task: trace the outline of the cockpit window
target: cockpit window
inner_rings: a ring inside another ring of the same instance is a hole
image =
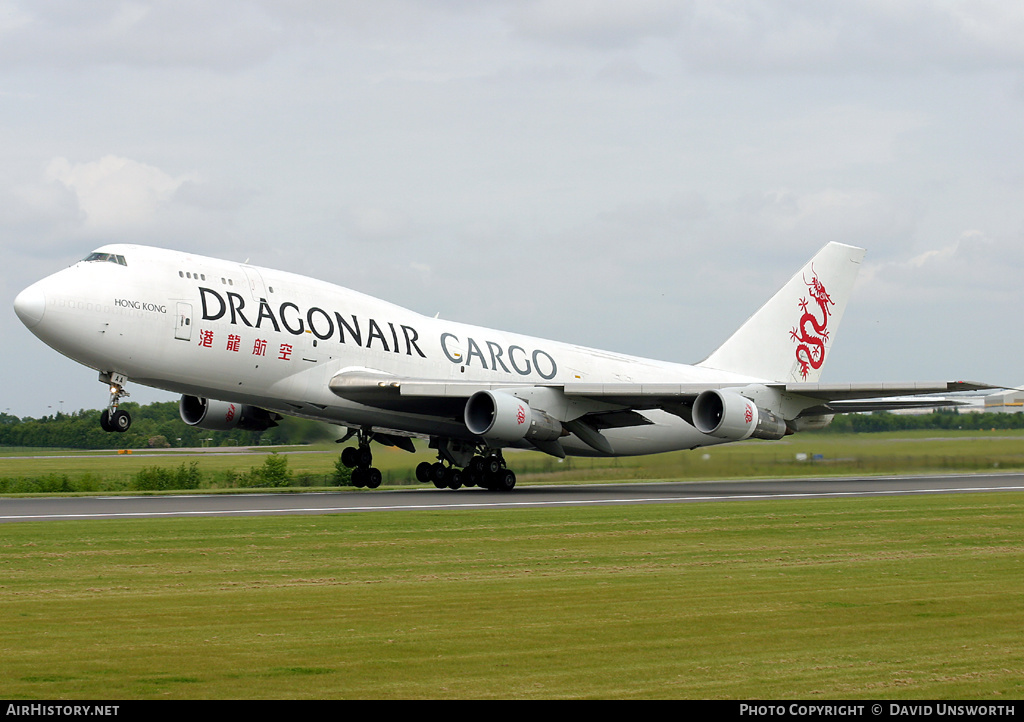
[[[93,252],[83,260],[87,262],[109,262],[125,266],[127,265],[124,255],[118,255],[109,253]]]

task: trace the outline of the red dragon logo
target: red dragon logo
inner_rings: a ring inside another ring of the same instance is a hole
[[[795,354],[800,367],[801,376],[806,379],[811,368],[817,370],[823,365],[825,354],[825,343],[828,339],[827,323],[831,312],[829,307],[835,305],[812,267],[812,280],[808,282],[805,275],[803,280],[808,287],[809,295],[817,305],[817,309],[808,310],[812,303],[805,297],[800,300],[799,305],[804,312],[797,325],[790,332],[791,339],[798,343]],[[821,315],[820,322],[814,313],[819,310]]]

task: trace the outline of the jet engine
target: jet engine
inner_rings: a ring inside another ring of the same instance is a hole
[[[182,395],[179,404],[179,412],[182,419],[188,425],[205,429],[219,431],[234,429],[249,431],[263,431],[278,424],[274,414],[263,409],[248,405],[214,400],[187,395]]]
[[[787,432],[787,426],[784,420],[770,411],[757,407],[753,401],[737,393],[717,390],[706,390],[697,396],[692,409],[693,424],[700,432],[726,440],[735,441],[752,438],[775,440],[783,438]]]
[[[512,443],[525,439],[529,441],[551,441],[559,438],[563,434],[560,422],[543,412],[531,408],[527,402],[505,392],[484,390],[476,392],[467,402],[464,414],[465,423],[470,432],[481,437],[490,442]]]

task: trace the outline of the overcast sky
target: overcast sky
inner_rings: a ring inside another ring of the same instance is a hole
[[[161,245],[307,274],[384,298],[427,314],[657,358],[693,363],[706,356],[823,244],[834,239],[869,251],[822,381],[972,380],[1024,384],[1024,5],[1017,1],[863,0],[859,1],[463,0],[333,2],[233,0],[0,0],[0,330],[3,340],[0,410],[24,417],[105,406],[107,393],[94,373],[58,355],[24,329],[10,305],[20,289],[110,241]],[[131,386],[134,401],[172,397]]]

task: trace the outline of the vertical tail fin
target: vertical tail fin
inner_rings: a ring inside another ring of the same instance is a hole
[[[737,330],[724,344],[698,365],[772,381],[817,381],[843,314],[864,254],[864,249],[833,242],[823,248],[778,292]]]

